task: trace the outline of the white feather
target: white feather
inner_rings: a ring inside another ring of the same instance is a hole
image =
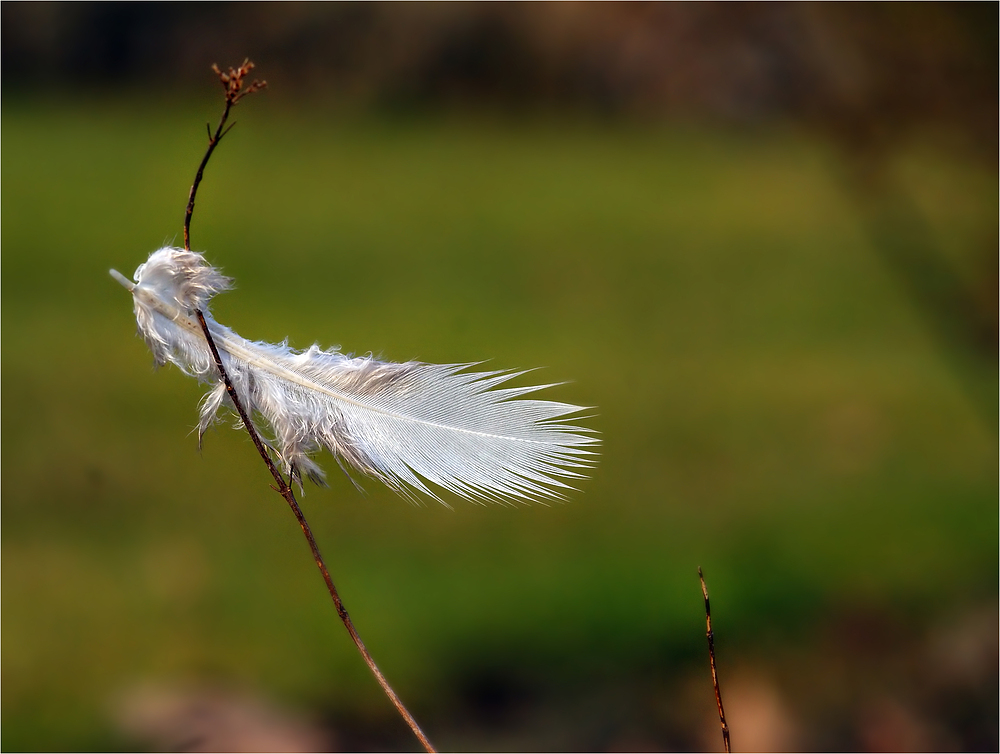
[[[567,404],[521,397],[550,385],[500,388],[501,384],[524,373],[505,371],[469,372],[470,364],[387,363],[369,357],[351,358],[335,350],[323,351],[315,345],[301,353],[286,346],[249,341],[212,319],[207,307],[212,296],[232,287],[232,281],[210,266],[199,253],[168,247],[156,251],[136,270],[134,283],[113,269],[110,273],[133,293],[138,329],[160,365],[171,362],[184,372],[212,385],[202,401],[199,436],[213,423],[222,404],[231,405],[194,310],[203,313],[232,384],[256,426],[262,416],[273,436],[264,438],[279,455],[288,474],[298,480],[303,472],[316,483],[323,484],[323,472],[310,456],[324,447],[355,469],[379,479],[408,498],[416,490],[440,501],[427,482],[473,501],[537,500],[562,497],[561,490],[572,489],[563,480],[583,477],[598,442],[585,428],[557,421],[584,409]]]

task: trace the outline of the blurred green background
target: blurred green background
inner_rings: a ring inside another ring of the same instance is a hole
[[[349,610],[379,665],[440,748],[472,750],[721,750],[705,645],[698,565],[708,577],[724,695],[735,749],[997,749],[997,310],[996,7],[667,6],[185,6],[3,5],[2,313],[3,357],[2,745],[5,750],[416,749],[338,622],[298,528],[245,435],[222,425],[199,452],[193,430],[201,387],[172,368],[157,370],[136,331],[129,297],[106,273],[111,266],[129,274],[156,247],[180,243],[184,202],[222,96],[207,67],[253,57],[271,88],[237,106],[238,125],[210,162],[192,225],[193,245],[238,282],[214,303],[215,317],[249,338],[434,362],[487,360],[498,368],[543,366],[536,379],[566,382],[547,397],[598,407],[589,424],[602,433],[600,464],[565,505],[414,507],[370,481],[361,496],[326,455],[330,489],[308,488],[302,502]]]

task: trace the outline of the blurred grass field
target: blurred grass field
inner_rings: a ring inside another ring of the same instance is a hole
[[[362,497],[324,456],[332,487],[308,490],[302,502],[354,621],[389,679],[442,748],[597,748],[614,720],[583,724],[585,739],[478,738],[468,730],[462,691],[498,674],[558,694],[578,686],[660,688],[678,673],[704,666],[704,622],[696,567],[707,572],[722,665],[812,646],[836,616],[863,610],[889,615],[915,633],[947,615],[995,602],[998,585],[996,412],[973,403],[962,381],[996,394],[995,357],[956,375],[900,284],[880,260],[837,174],[834,150],[792,130],[742,133],[541,118],[518,123],[497,118],[349,119],[330,112],[269,108],[266,98],[239,107],[237,126],[210,163],[192,224],[193,245],[237,280],[237,290],[215,300],[214,315],[245,337],[435,362],[489,361],[498,368],[543,366],[532,378],[566,382],[548,397],[594,406],[603,445],[599,466],[568,503],[546,507],[411,506],[369,480]],[[226,427],[208,435],[200,455],[192,429],[202,388],[172,368],[156,371],[135,329],[129,298],[106,273],[111,266],[128,273],[165,242],[179,244],[184,203],[214,107],[108,98],[97,102],[5,102],[3,113],[3,749],[80,750],[134,746],[114,726],[115,699],[147,680],[209,679],[254,688],[319,717],[391,720],[389,709],[336,618],[301,536],[245,436]],[[902,145],[893,163],[959,275],[975,275],[974,241],[996,225],[996,174],[928,143]],[[695,707],[712,711],[711,688]]]

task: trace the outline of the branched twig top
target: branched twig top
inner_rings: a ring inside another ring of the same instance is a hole
[[[221,71],[215,63],[212,67],[225,91],[225,107],[219,123],[213,136],[210,125],[207,125],[209,136],[209,145],[199,166],[189,194],[183,226],[184,246],[185,250],[191,250],[190,239],[190,225],[197,191],[203,176],[204,169],[212,153],[221,139],[235,124],[225,127],[231,108],[240,101],[243,97],[266,88],[268,82],[255,79],[244,89],[244,79],[255,66],[248,58],[237,68],[230,67],[227,71]]]
[[[229,106],[234,105],[243,97],[267,87],[267,82],[254,79],[245,91],[242,87],[244,79],[255,66],[249,59],[245,59],[243,63],[237,68],[230,67],[226,72],[220,70],[216,63],[210,67],[215,72],[226,91],[226,101]]]

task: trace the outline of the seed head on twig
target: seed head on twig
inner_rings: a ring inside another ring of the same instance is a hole
[[[212,69],[219,78],[221,84],[226,91],[226,102],[231,105],[236,103],[243,97],[267,87],[267,82],[254,79],[244,91],[243,87],[244,79],[256,65],[248,59],[244,59],[243,63],[237,68],[230,67],[227,72],[222,70],[213,62]]]

